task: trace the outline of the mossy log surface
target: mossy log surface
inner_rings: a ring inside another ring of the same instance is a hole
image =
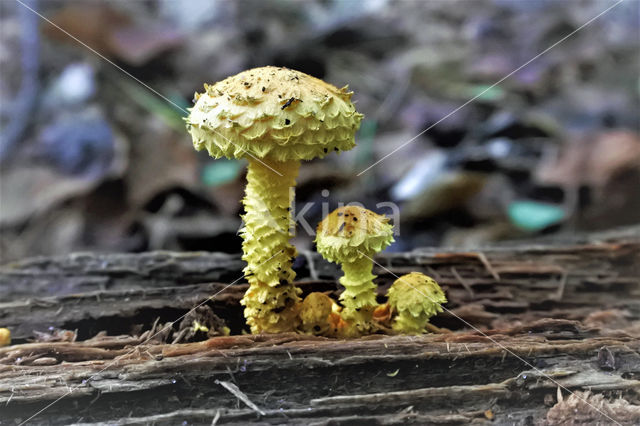
[[[0,424],[17,424],[59,399],[27,424],[281,424],[468,424],[472,422],[502,424],[555,424],[571,392],[588,390],[607,399],[596,408],[623,424],[637,424],[640,414],[640,235],[636,230],[565,244],[541,244],[467,252],[421,250],[380,256],[375,270],[382,295],[397,275],[417,270],[435,277],[448,294],[448,311],[435,318],[433,324],[453,332],[412,337],[376,335],[349,341],[291,334],[217,337],[195,343],[169,344],[161,336],[148,342],[144,332],[155,324],[174,321],[204,301],[238,335],[245,327],[239,300],[247,287],[240,278],[243,264],[238,256],[207,253],[81,254],[56,258],[31,259],[0,267],[0,326],[12,329],[13,345],[0,349]],[[299,257],[296,267],[303,291],[338,292],[339,270],[312,255]],[[51,327],[77,331],[76,342],[32,342]],[[582,411],[584,422],[616,423],[588,407]],[[624,409],[608,406],[625,399]]]

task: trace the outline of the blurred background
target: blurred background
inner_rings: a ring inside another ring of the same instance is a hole
[[[19,3],[0,1],[0,114],[2,137],[0,144],[0,261],[81,251],[205,250],[240,253],[239,227],[245,168],[243,161],[213,160],[194,150],[181,118],[202,86],[251,67],[271,65],[291,67],[340,86],[349,84],[364,119],[353,151],[303,164],[297,187],[297,211],[312,202],[304,217],[312,226],[322,218],[322,203],[359,202],[381,213],[393,213],[384,203],[393,202],[400,208],[399,236],[391,250],[399,251],[421,246],[471,247],[550,234],[559,236],[640,223],[640,157],[639,0],[626,0],[497,86],[493,84],[615,3],[609,0],[453,0],[179,1],[21,1],[105,57],[106,61]],[[295,241],[300,249],[313,249],[312,238],[300,229]],[[364,173],[357,175],[420,133],[417,138]],[[474,97],[478,98],[444,120],[439,120]]]

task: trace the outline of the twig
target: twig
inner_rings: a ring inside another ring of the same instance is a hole
[[[485,254],[481,252],[477,252],[476,255],[478,258],[483,264],[488,271],[493,277],[496,281],[500,281],[501,279],[499,275],[492,266],[489,261]]]
[[[181,342],[183,339],[188,333],[190,329],[189,328],[185,328],[181,330],[180,330],[175,338],[173,339],[172,344],[175,344]]]
[[[263,416],[267,414],[258,407],[234,384],[230,382],[225,381],[215,380],[215,383],[221,385],[240,400],[246,404],[250,408]]]
[[[427,323],[425,327],[426,330],[431,333],[438,334],[448,334],[452,333],[452,331],[445,328],[441,328],[434,325],[430,323]]]
[[[468,282],[462,278],[455,268],[456,267],[451,267],[451,271],[452,273],[458,281],[469,293],[472,299],[475,297],[473,290]]]
[[[553,296],[552,294],[552,299],[558,301],[562,299],[568,278],[569,274],[567,271],[564,271],[560,279],[559,286],[555,294]]]
[[[426,269],[433,278],[437,281],[441,281],[442,279],[441,275],[434,269],[432,267],[428,266],[426,266]]]
[[[215,426],[219,420],[221,416],[219,408],[217,411],[216,409],[216,413],[213,419],[212,418],[211,426]]]

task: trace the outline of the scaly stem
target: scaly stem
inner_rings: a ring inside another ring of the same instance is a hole
[[[396,332],[404,334],[412,334],[416,335],[425,333],[425,328],[429,321],[429,316],[424,313],[421,313],[414,317],[409,311],[403,311],[398,314],[393,323],[392,327]]]
[[[345,320],[356,328],[351,334],[357,331],[361,333],[367,331],[371,328],[373,311],[377,305],[376,298],[376,286],[372,281],[377,277],[372,274],[373,264],[372,260],[366,257],[363,257],[352,262],[344,262],[341,267],[345,275],[338,280],[345,287],[345,291],[341,294],[340,299],[344,307],[342,315]]]
[[[290,230],[292,222],[291,204],[295,183],[299,168],[299,161],[282,162],[264,159],[260,162],[254,159],[249,159],[246,193],[243,203],[245,208],[244,223],[241,233],[243,240],[243,259],[248,263],[244,271],[250,286],[241,303],[245,306],[245,317],[253,333],[276,333],[296,330],[297,320],[296,307],[300,290],[292,284],[296,275],[292,268],[292,262],[298,253],[289,241],[291,237]],[[274,170],[281,173],[280,177]]]

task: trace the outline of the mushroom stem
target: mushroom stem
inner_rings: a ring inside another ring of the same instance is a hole
[[[345,275],[338,280],[345,287],[345,291],[341,294],[340,299],[344,307],[342,315],[345,320],[354,325],[357,330],[361,332],[368,331],[371,327],[373,311],[377,305],[376,298],[376,286],[372,281],[377,277],[372,274],[373,264],[372,260],[366,257],[361,257],[353,261],[342,263],[342,269]]]
[[[296,330],[297,322],[296,307],[300,290],[295,287],[293,282],[296,275],[292,268],[292,263],[298,251],[289,242],[291,235],[290,231],[292,219],[291,208],[295,183],[299,168],[299,161],[289,161],[261,160],[249,159],[246,193],[243,203],[246,211],[243,216],[244,226],[240,232],[243,239],[243,258],[247,263],[244,271],[250,286],[241,302],[245,307],[245,317],[253,333],[276,333]]]
[[[425,328],[429,320],[430,316],[424,313],[419,313],[418,315],[414,316],[407,312],[401,312],[396,317],[393,323],[392,327],[395,332],[403,334],[408,334],[417,335],[425,332]]]

